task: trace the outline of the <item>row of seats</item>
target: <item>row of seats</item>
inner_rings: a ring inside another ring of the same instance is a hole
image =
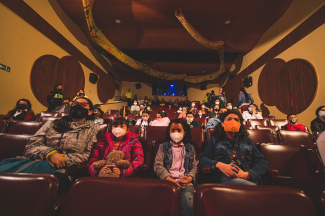
[[[60,214],[61,216],[80,215],[124,215],[161,216],[169,215],[172,216],[182,216],[182,201],[180,189],[170,181],[147,179],[124,179],[83,177],[75,181],[70,188],[63,204],[63,208]],[[311,200],[305,193],[298,189],[269,186],[224,185],[220,184],[203,184],[196,187],[193,197],[193,212],[195,216],[229,215],[272,216],[276,215],[317,216],[317,212]],[[31,216],[40,215],[45,216],[51,213],[56,196],[56,192],[58,187],[58,181],[56,177],[52,175],[28,174],[0,174],[0,195],[0,208],[3,215],[20,215]],[[325,194],[323,192],[319,198],[319,203],[324,204]]]

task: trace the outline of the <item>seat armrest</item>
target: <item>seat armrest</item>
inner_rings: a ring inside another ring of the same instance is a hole
[[[210,173],[211,171],[209,167],[200,167],[202,172],[205,173]]]
[[[271,176],[279,176],[279,174],[278,170],[275,170],[271,169],[268,171],[268,175]]]
[[[69,175],[69,176],[77,173],[78,171],[78,169],[83,169],[87,167],[87,162],[79,162],[65,168],[66,171],[65,174]]]
[[[140,166],[140,170],[147,170],[148,169],[148,165],[147,164],[143,164],[141,165]]]
[[[51,211],[51,215],[52,215],[56,212],[62,207],[64,202],[65,202],[67,195],[68,191],[65,191],[61,193],[62,194],[57,195],[53,203]]]

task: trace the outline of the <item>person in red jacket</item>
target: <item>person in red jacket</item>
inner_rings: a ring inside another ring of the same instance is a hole
[[[297,122],[298,120],[296,115],[294,114],[291,114],[287,115],[287,120],[290,122],[285,125],[287,128],[287,130],[292,131],[305,131],[306,133],[306,128],[305,126],[301,124],[297,124]]]
[[[92,151],[89,158],[88,165],[89,172],[91,176],[97,176],[101,172],[105,172],[109,169],[112,169],[113,173],[118,175],[123,178],[124,177],[130,177],[135,175],[144,161],[144,156],[142,146],[138,139],[138,135],[134,133],[130,132],[129,123],[122,117],[121,117],[114,120],[112,124],[112,132],[106,134],[104,139],[98,141],[96,146]],[[127,169],[121,170],[113,165],[107,165],[99,170],[96,169],[91,165],[95,162],[99,160],[106,160],[107,155],[113,150],[119,150],[124,152],[125,156],[123,159],[129,161],[132,165]]]
[[[17,121],[33,121],[35,116],[34,117],[34,113],[31,109],[31,104],[29,100],[25,99],[21,99],[16,102],[16,107],[12,110],[10,110],[4,118],[5,119],[9,120],[10,122]]]

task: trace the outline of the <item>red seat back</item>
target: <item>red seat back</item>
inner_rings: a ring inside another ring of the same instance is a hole
[[[67,112],[62,112],[61,115],[61,117],[67,116],[71,113]]]
[[[255,130],[256,126],[257,125],[268,126],[268,120],[266,119],[248,119],[247,121],[247,125],[252,125],[252,126]]]
[[[145,139],[146,139],[148,144],[150,145],[157,140],[162,139],[162,141],[165,137],[166,130],[167,126],[147,126],[145,130]]]
[[[258,143],[275,143],[274,135],[268,130],[247,130],[249,134],[249,139],[250,137],[253,141],[253,144],[256,145]]]
[[[214,130],[214,128],[208,128],[206,132],[206,139],[208,142],[211,138],[212,134]]]
[[[277,134],[277,131],[280,129],[276,126],[268,126],[256,125],[256,129],[261,130],[268,130],[274,134]]]
[[[7,127],[8,125],[7,121],[1,120],[0,121],[0,133],[6,132]]]
[[[323,131],[314,131],[313,134],[314,139],[316,142],[319,136]],[[1,127],[0,126],[0,128],[1,128]]]
[[[206,118],[195,118],[193,119],[200,123],[201,127],[204,127],[205,128],[207,123]]]
[[[59,116],[59,112],[41,112],[40,114],[40,118],[45,117],[45,116],[48,117],[58,117]]]
[[[120,111],[118,110],[111,110],[111,115],[119,116],[120,115]]]
[[[53,121],[57,119],[60,119],[62,117],[55,117],[49,116],[45,116],[41,118],[40,117],[40,121],[43,125],[44,124],[48,121]]]
[[[80,178],[73,183],[68,192],[67,198],[62,211],[61,216],[80,215],[132,215],[153,216],[163,216],[167,215],[172,216],[178,216],[182,214],[182,204],[180,191],[176,184],[165,180],[145,179],[125,179],[121,178],[117,179],[113,178],[99,178],[83,177],[85,178]]]
[[[244,126],[247,130],[251,130],[255,129],[255,127],[254,129],[252,125],[244,125]]]
[[[105,135],[107,134],[109,129],[109,125],[107,124],[97,124],[100,126],[100,130],[97,135],[97,141],[101,139],[105,139]]]
[[[263,119],[272,120],[270,119],[274,120],[275,118],[275,116],[263,116]]]
[[[32,135],[25,135],[7,134],[4,133],[0,134],[0,160],[2,160],[13,156],[17,154],[19,154],[23,152],[28,141],[28,139],[32,137]]]
[[[1,215],[15,215],[34,216],[49,215],[53,203],[56,196],[59,182],[57,178],[53,175],[41,174],[24,174],[20,173],[15,174],[1,173],[0,176],[0,209]]]
[[[301,131],[295,131],[279,130],[278,135],[279,133],[279,139],[281,143],[281,144],[286,145],[299,145],[297,146],[303,145],[308,149],[312,149],[312,148],[314,144],[313,138],[311,134]]]
[[[316,216],[317,214],[311,200],[300,190],[292,188],[261,186],[234,185],[224,184],[203,184],[196,187],[193,198],[194,202],[194,215],[199,216],[234,215],[267,216],[281,215],[310,216]]]
[[[270,126],[278,126],[280,129],[282,125],[283,126],[289,122],[285,119],[270,119],[269,122],[270,122]]]
[[[269,163],[270,169],[278,171],[280,176],[296,177],[305,178],[311,178],[316,177],[315,172],[313,168],[312,162],[308,151],[305,147],[301,146],[272,145],[262,144],[258,146],[261,152]]]
[[[140,134],[140,131],[141,127],[137,125],[129,125],[130,129],[130,132],[132,132],[138,135]]]
[[[204,129],[202,128],[191,128],[191,132],[192,140],[193,142],[194,140],[197,145],[197,149],[198,147],[197,152],[198,150],[197,154],[200,155],[198,154],[202,153],[202,144],[204,141],[204,135],[205,137]]]
[[[25,134],[34,134],[42,127],[42,123],[40,122],[32,122],[18,121],[14,121],[16,122],[11,122],[8,130],[7,131],[8,133]]]

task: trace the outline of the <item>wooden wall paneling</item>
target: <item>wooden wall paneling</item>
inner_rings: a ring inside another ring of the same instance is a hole
[[[84,89],[85,83],[85,78],[83,70],[81,66],[78,61],[74,58],[70,56],[65,56],[61,58],[61,59],[64,64],[66,68],[65,78],[63,83],[63,89],[64,97],[66,98],[70,98],[70,100],[73,100],[77,93],[80,89]]]
[[[301,59],[293,59],[280,68],[280,72],[276,75],[276,79],[277,87],[276,85],[277,99],[276,106],[282,113],[289,114],[298,114],[302,112],[310,106],[313,101],[316,94],[317,89],[318,81],[317,75],[314,68],[308,61]]]
[[[226,96],[227,102],[232,102],[234,106],[237,106],[238,97],[240,89],[244,87],[242,79],[238,77],[233,78],[235,79],[228,79],[227,83],[223,88]]]
[[[274,106],[276,105],[277,97],[276,88],[277,84],[275,80],[275,78],[281,67],[286,63],[284,60],[280,59],[274,59],[270,61],[264,66],[264,67],[259,77],[258,84],[258,93],[263,103],[269,106]]]
[[[106,103],[108,100],[113,98],[115,94],[115,82],[111,77],[106,74],[105,75],[99,76],[99,78],[97,84],[97,92],[99,100],[103,103]]]
[[[57,84],[61,84],[65,82],[65,75],[66,69],[64,63],[60,59],[55,56],[51,55],[44,55],[37,59],[34,63],[31,70],[30,77],[30,85],[33,93],[37,100],[43,105],[47,107],[49,105],[46,99],[48,95],[54,88]]]

